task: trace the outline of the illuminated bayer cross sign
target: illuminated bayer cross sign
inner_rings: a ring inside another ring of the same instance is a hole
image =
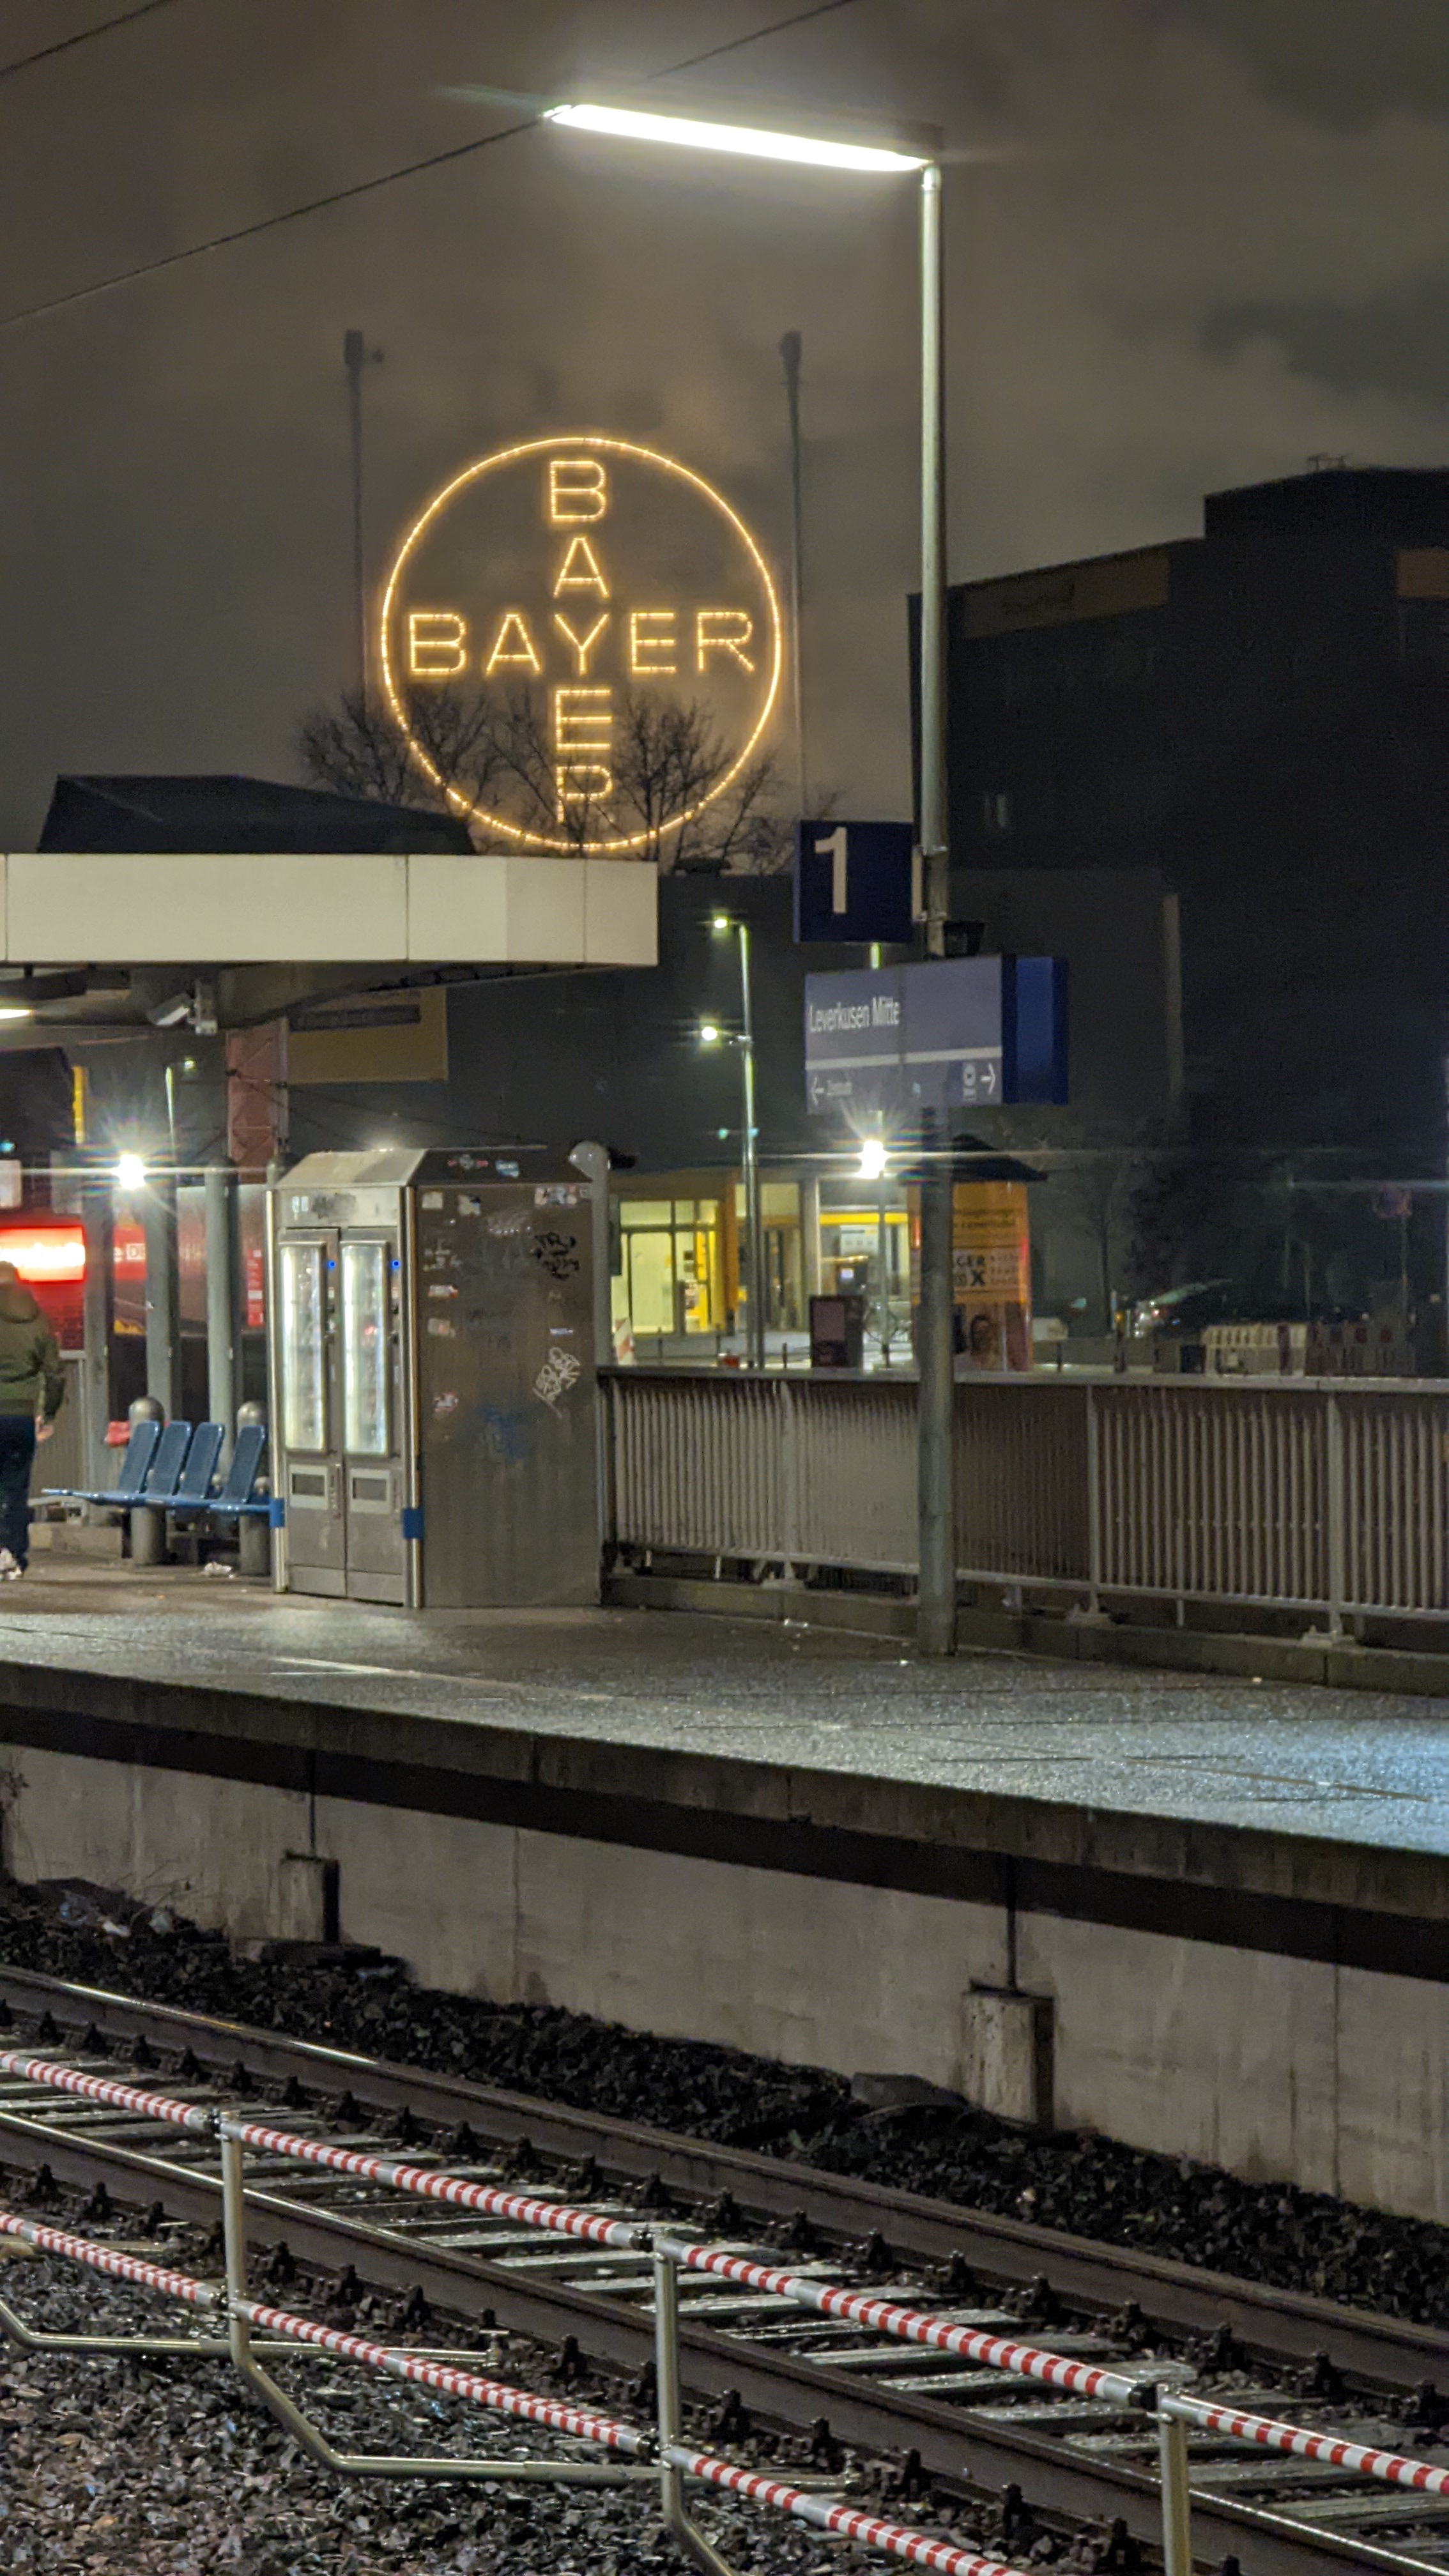
[[[757,752],[778,691],[782,660],[780,604],[760,547],[724,496],[688,467],[633,442],[572,433],[504,449],[470,464],[431,498],[404,539],[387,582],[380,612],[379,659],[385,698],[418,770],[483,832],[528,849],[625,854],[647,848],[727,791]],[[484,700],[511,712],[514,753],[477,792],[438,768],[437,699],[455,698],[459,723]],[[670,707],[698,711],[715,757],[671,760],[662,715]],[[640,740],[657,747],[640,761]]]

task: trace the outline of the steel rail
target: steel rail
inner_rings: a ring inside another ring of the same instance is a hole
[[[803,2356],[770,2354],[691,2323],[680,2339],[689,2356],[689,2384],[709,2389],[738,2388],[752,2410],[803,2425],[826,2413],[840,2438],[879,2450],[899,2442],[917,2450],[931,2474],[961,2477],[963,2441],[969,2443],[972,2483],[1028,2479],[1039,2505],[1079,2519],[1085,2511],[1123,2519],[1143,2537],[1153,2537],[1157,2522],[1158,2482],[1120,2461],[1087,2461],[1046,2439],[883,2386],[861,2391]],[[590,2350],[636,2361],[649,2336],[648,2321],[573,2284],[532,2282],[521,2291],[517,2271],[448,2249],[431,2249],[264,2188],[248,2193],[248,2208],[283,2221],[289,2242],[322,2239],[321,2268],[337,2264],[339,2242],[356,2244],[372,2277],[380,2271],[394,2286],[440,2270],[454,2276],[441,2297],[458,2307],[459,2276],[487,2286],[521,2332],[539,2333],[538,2309],[580,2331]],[[55,2089],[89,2104],[147,2115],[159,2099],[162,2116],[175,2127],[249,2131],[266,2148],[288,2142],[306,2162],[336,2159],[344,2172],[373,2180],[425,2171],[385,2157],[363,2156],[209,2109],[13,2050],[0,2053],[0,2066],[43,2076]],[[1398,2569],[1416,2563],[1403,2551],[1310,2531],[1271,2511],[1215,2497],[1193,2497],[1199,2531],[1240,2549],[1251,2532],[1255,2566],[1263,2575],[1332,2562]],[[93,2179],[98,2162],[185,2194],[214,2210],[220,2188],[192,2170],[90,2137],[80,2151],[65,2126],[6,2115],[7,2131],[30,2136],[34,2164],[41,2141],[81,2179]],[[899,2308],[842,2288],[834,2295],[860,2309],[859,2323],[876,2323]],[[512,2214],[539,2207],[567,2217],[558,2205],[500,2193],[496,2203]],[[714,2248],[697,2248],[701,2269],[738,2261]],[[974,2356],[995,2359],[1008,2348],[1000,2338],[982,2338]],[[797,2278],[764,2266],[742,2266],[765,2283]],[[1074,2385],[1089,2394],[1085,2366],[1062,2364],[1083,2374]],[[440,2191],[463,2178],[441,2176]],[[492,2186],[466,2186],[489,2196]]]
[[[703,2396],[737,2394],[749,2413],[805,2431],[825,2418],[840,2442],[877,2453],[915,2451],[926,2475],[988,2488],[1018,2483],[1039,2511],[1080,2522],[1121,2520],[1138,2540],[1156,2543],[1161,2502],[1157,2479],[1122,2462],[1071,2453],[1049,2437],[886,2387],[859,2388],[797,2356],[772,2353],[690,2322],[679,2333],[688,2386]],[[499,2325],[549,2343],[570,2332],[597,2359],[637,2371],[653,2354],[650,2319],[557,2280],[539,2281],[470,2253],[389,2236],[358,2221],[253,2186],[245,2196],[253,2241],[286,2244],[301,2263],[331,2272],[351,2258],[371,2284],[399,2291],[421,2286],[430,2302],[485,2326]],[[89,2138],[83,2143],[43,2120],[27,2125],[6,2113],[2,2123],[33,2169],[45,2161],[56,2176],[84,2186],[104,2177],[120,2201],[144,2207],[160,2195],[178,2216],[209,2224],[221,2205],[221,2183],[214,2176]],[[1217,2555],[1238,2555],[1251,2544],[1253,2576],[1321,2576],[1325,2566],[1378,2569],[1393,2576],[1418,2563],[1401,2551],[1305,2529],[1280,2516],[1230,2499],[1193,2495],[1194,2527],[1202,2547]]]
[[[1210,2332],[1222,2324],[1260,2357],[1281,2363],[1312,2359],[1327,2348],[1342,2371],[1406,2391],[1444,2366],[1443,2329],[1381,2315],[949,2202],[456,2078],[380,2061],[169,2005],[72,1984],[30,1971],[0,1967],[0,2001],[82,2026],[93,2021],[108,2036],[190,2048],[201,2062],[223,2075],[238,2056],[265,2080],[293,2078],[322,2092],[350,2091],[364,2107],[381,2115],[406,2109],[443,2127],[467,2120],[496,2143],[529,2141],[543,2153],[578,2162],[592,2155],[608,2174],[625,2181],[657,2177],[666,2187],[707,2201],[729,2191],[746,2212],[774,2219],[802,2213],[810,2224],[846,2243],[880,2232],[900,2257],[942,2263],[958,2255],[1006,2285],[1026,2285],[1044,2273],[1062,2301],[1108,2315],[1135,2297],[1159,2323],[1180,2332]]]

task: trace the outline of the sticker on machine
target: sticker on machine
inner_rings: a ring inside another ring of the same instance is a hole
[[[426,1332],[431,1336],[442,1338],[456,1338],[456,1329],[452,1319],[433,1316],[426,1319]]]
[[[432,1403],[432,1413],[436,1420],[445,1420],[458,1410],[460,1400],[457,1391],[447,1390],[435,1396]]]

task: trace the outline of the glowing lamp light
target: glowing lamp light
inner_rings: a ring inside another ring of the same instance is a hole
[[[725,933],[736,927],[730,916],[720,913],[714,915],[711,920],[711,930],[716,933]]]
[[[719,1025],[712,1022],[705,1022],[700,1025],[698,1034],[700,1043],[705,1046],[715,1046],[722,1042],[723,1033]]]
[[[625,140],[684,147],[787,163],[849,171],[861,174],[895,175],[925,168],[925,156],[888,148],[585,103],[559,105],[546,112],[546,122]]]
[[[0,1008],[0,1022],[19,1022],[33,1020],[34,1012],[32,1007],[18,1004],[2,1004]]]
[[[884,1177],[887,1165],[887,1153],[884,1140],[878,1137],[867,1137],[862,1142],[857,1176],[864,1181],[877,1181]]]
[[[115,1169],[115,1182],[120,1191],[129,1194],[142,1188],[146,1180],[146,1167],[142,1158],[133,1152],[126,1152],[119,1157]]]

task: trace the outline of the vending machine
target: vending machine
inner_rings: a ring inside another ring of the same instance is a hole
[[[566,1155],[523,1148],[313,1154],[269,1190],[269,1303],[276,1498],[276,1583],[285,1590],[425,1609],[582,1604],[599,1599],[600,1527],[590,1185]]]

